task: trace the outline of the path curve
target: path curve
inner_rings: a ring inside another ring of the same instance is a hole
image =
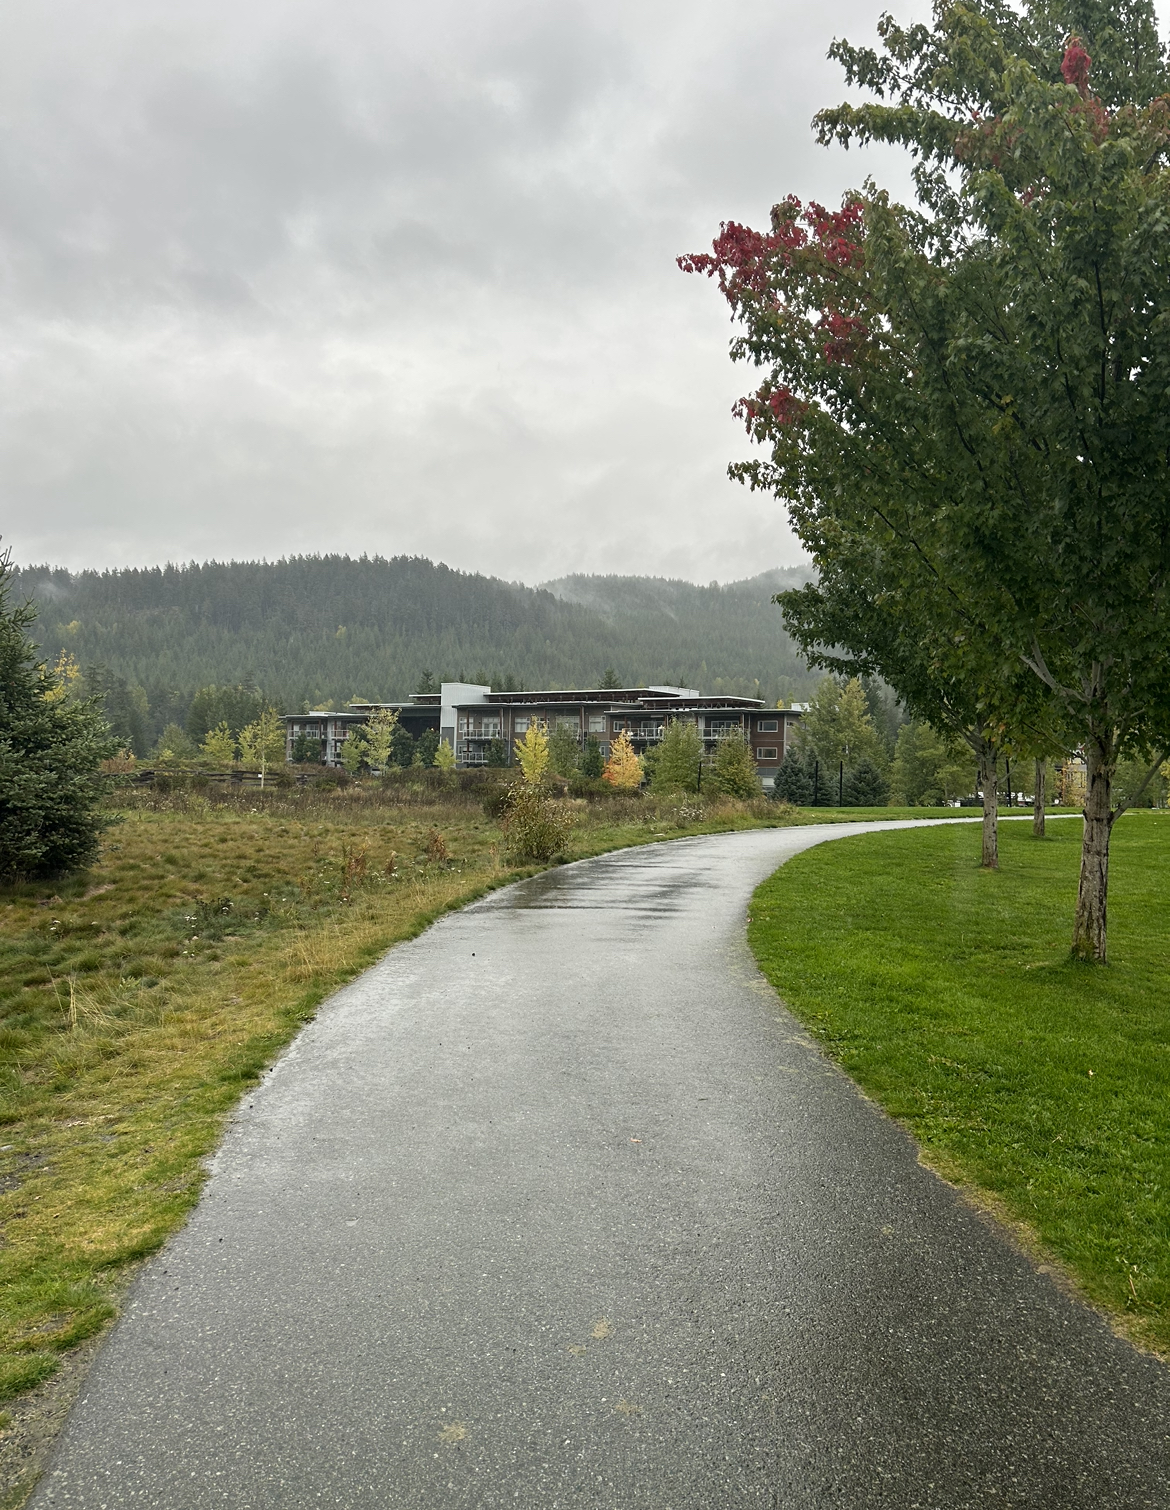
[[[193,1218],[143,1275],[88,1380],[33,1504],[39,1510],[304,1510],[487,1510],[720,1510],[724,1507],[1123,1510],[1169,1504],[1170,1373],[1116,1339],[1093,1313],[1064,1295],[916,1162],[913,1144],[822,1057],[758,974],[744,942],[744,908],[754,886],[791,855],[824,840],[902,824],[752,831],[640,847],[554,870],[481,900],[400,947],[326,1004],[235,1117]]]

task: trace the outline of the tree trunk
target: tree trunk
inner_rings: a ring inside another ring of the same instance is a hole
[[[982,789],[983,807],[982,836],[982,868],[998,869],[997,814],[997,760],[994,745],[988,740],[982,739],[979,752],[979,770]]]
[[[1117,764],[1112,731],[1087,740],[1085,748],[1087,786],[1085,803],[1081,862],[1072,947],[1074,958],[1105,964],[1107,957],[1107,902],[1109,847],[1112,822],[1111,785]]]
[[[1038,758],[1035,762],[1034,775],[1033,838],[1043,838],[1045,834],[1046,761]]]

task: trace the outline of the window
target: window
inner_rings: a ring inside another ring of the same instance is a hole
[[[778,722],[774,719],[762,720],[758,722],[757,727],[758,731],[764,733],[773,733],[778,731]]]
[[[755,751],[757,760],[768,760],[775,761],[777,758],[777,747],[760,747]]]
[[[557,723],[558,728],[567,730],[574,734],[579,733],[580,725],[579,717],[575,716],[558,716]]]
[[[614,718],[612,724],[613,731],[616,735],[621,732],[624,726],[623,720],[620,718]]]
[[[517,735],[522,735],[526,733],[528,729],[530,721],[527,716],[517,716],[514,721],[514,730]]]
[[[591,714],[588,718],[588,732],[596,734],[604,733],[606,729],[606,720],[604,715],[595,715]]]

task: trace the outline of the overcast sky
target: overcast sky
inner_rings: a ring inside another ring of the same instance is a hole
[[[908,178],[896,154],[819,149],[808,126],[815,109],[844,97],[839,69],[824,58],[834,34],[871,41],[881,4],[661,0],[430,0],[421,6],[360,0],[27,0],[5,8],[0,51],[0,235],[0,530],[19,561],[101,566],[328,551],[414,553],[529,583],[571,571],[621,571],[726,580],[799,559],[780,506],[728,482],[724,470],[748,445],[729,408],[751,379],[728,362],[729,319],[713,285],[677,272],[675,255],[706,246],[723,218],[764,223],[771,203],[789,192],[831,201],[870,172],[902,194]]]

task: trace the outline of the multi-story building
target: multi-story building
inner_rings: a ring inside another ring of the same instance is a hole
[[[523,736],[534,719],[549,729],[564,727],[583,745],[589,735],[597,739],[605,758],[614,739],[623,731],[640,753],[662,740],[668,722],[676,719],[694,723],[707,753],[714,754],[720,740],[737,733],[751,745],[763,784],[769,788],[790,744],[802,708],[768,709],[760,699],[705,695],[695,689],[667,686],[643,688],[493,692],[489,686],[445,682],[439,693],[419,694],[405,702],[383,704],[351,703],[346,713],[320,712],[285,715],[289,759],[298,735],[319,741],[325,763],[340,765],[340,749],[350,730],[383,706],[397,711],[401,724],[415,737],[426,728],[437,729],[441,740],[453,749],[458,767],[486,766],[495,740],[502,745],[505,758],[511,764],[514,741]]]

